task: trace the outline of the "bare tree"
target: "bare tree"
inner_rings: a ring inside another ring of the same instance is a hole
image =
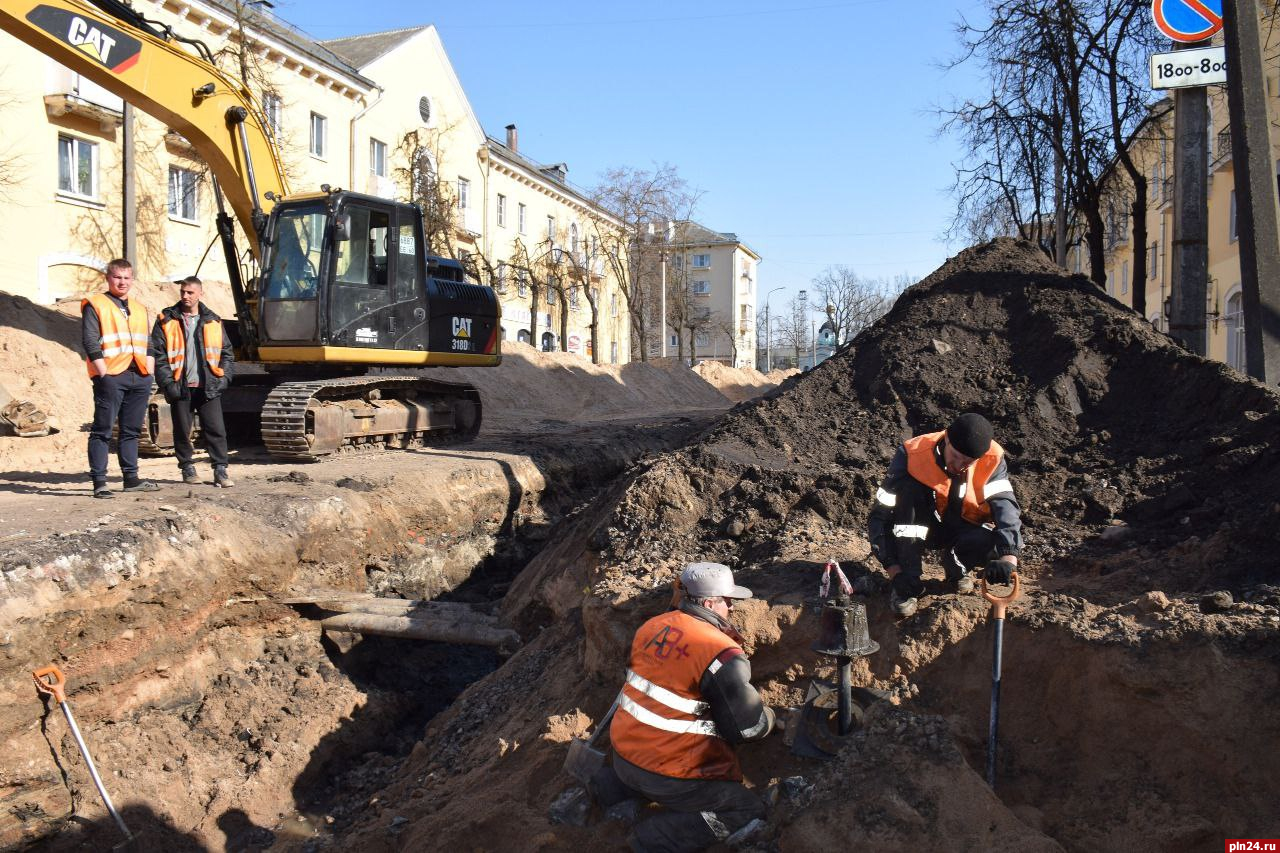
[[[835,265],[828,268],[811,280],[812,286],[821,301],[817,308],[825,313],[834,328],[837,343],[846,343],[886,313],[909,280],[904,277],[891,281],[863,278],[846,265]]]
[[[690,189],[674,166],[665,165],[649,170],[621,166],[608,170],[590,195],[595,211],[587,218],[602,257],[624,297],[631,322],[633,351],[638,347],[641,361],[647,361],[666,265],[668,232],[667,224],[690,217],[698,194]],[[665,318],[656,318],[657,334],[664,334]]]
[[[426,129],[420,128],[407,132],[396,146],[396,160],[399,164],[392,172],[404,189],[408,199],[422,209],[427,248],[431,254],[457,259],[459,255],[456,239],[458,224],[458,195],[454,183],[439,178],[436,166],[443,155],[443,146],[451,127]],[[486,258],[482,266],[491,267]]]
[[[737,367],[738,353],[741,335],[737,322],[731,314],[718,312],[711,317],[709,324],[709,329],[714,332],[723,333],[729,341],[730,349],[730,366]]]

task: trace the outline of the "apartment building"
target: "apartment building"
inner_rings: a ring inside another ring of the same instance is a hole
[[[714,231],[692,220],[681,220],[668,223],[662,250],[667,290],[667,325],[665,329],[667,355],[683,354],[701,360],[715,360],[734,367],[752,367],[755,360],[755,308],[757,303],[759,255],[734,233]]]
[[[433,26],[422,26],[317,43],[279,19],[235,0],[134,0],[135,10],[187,37],[201,39],[229,73],[245,77],[273,139],[290,191],[311,191],[323,184],[424,204],[433,250],[462,259],[474,274],[499,288],[506,340],[538,337],[536,343],[590,357],[593,329],[601,361],[629,361],[629,321],[614,283],[603,264],[592,264],[587,245],[571,256],[541,245],[548,222],[555,222],[556,249],[569,246],[590,201],[567,183],[563,163],[547,169],[486,137]],[[0,151],[0,226],[10,237],[10,248],[0,256],[0,287],[44,305],[99,289],[106,260],[125,253],[124,157],[124,104],[112,95],[8,35],[0,34],[6,88],[0,111],[7,130]],[[131,118],[135,141],[129,166],[135,174],[137,277],[144,281],[168,281],[197,272],[215,287],[228,276],[213,230],[215,202],[206,168],[190,145],[161,122],[136,110]],[[534,234],[525,266],[555,286],[536,288],[537,305],[515,277],[506,278],[507,251],[519,217]]]
[[[1133,185],[1124,169],[1117,165],[1108,176],[1108,193],[1104,209],[1107,281],[1106,293],[1133,307],[1139,287],[1145,295],[1146,317],[1157,329],[1168,332],[1174,215],[1174,99],[1169,96],[1155,103],[1128,148],[1136,166],[1147,177],[1147,245],[1133,246],[1130,213]],[[1205,307],[1208,356],[1245,371],[1244,328],[1231,136],[1225,86],[1210,86],[1207,91],[1209,108],[1207,197],[1208,205],[1208,282]],[[1088,271],[1087,247],[1077,246],[1068,255],[1068,267],[1076,272]],[[1280,97],[1275,58],[1271,58],[1266,89],[1272,97]],[[1135,280],[1135,253],[1146,253],[1146,274],[1143,281]],[[1280,140],[1273,129],[1272,150],[1280,186]],[[1280,102],[1273,103],[1272,111],[1280,110]]]

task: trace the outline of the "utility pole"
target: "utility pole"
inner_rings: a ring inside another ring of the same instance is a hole
[[[1173,225],[1170,334],[1189,351],[1202,356],[1207,355],[1206,305],[1207,297],[1207,169],[1207,100],[1205,86],[1177,88],[1174,95],[1175,128],[1174,179],[1174,221]],[[1205,46],[1208,42],[1178,43],[1174,50],[1192,49]],[[1134,247],[1134,251],[1143,251],[1146,247]],[[1145,286],[1145,281],[1135,286]]]
[[[1227,88],[1231,133],[1247,369],[1248,375],[1272,387],[1280,380],[1280,239],[1278,235],[1276,186],[1272,175],[1270,127],[1257,0],[1225,0],[1223,9],[1227,68]]]

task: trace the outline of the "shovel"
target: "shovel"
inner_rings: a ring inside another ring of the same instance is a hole
[[[55,664],[33,671],[33,676],[40,693],[53,696],[60,706],[65,716],[74,739],[85,761],[91,777],[109,813],[128,841],[131,841],[134,837],[115,808],[99,776],[87,746],[84,741],[67,702],[64,690],[66,682],[63,674]]]
[[[564,769],[585,786],[596,772],[603,766],[606,758],[606,752],[595,748],[595,744],[602,732],[607,729],[618,706],[621,695],[617,698],[589,739],[575,738],[570,742],[568,754],[565,760]]]
[[[981,595],[992,604],[992,615],[994,620],[992,686],[987,761],[987,781],[994,791],[997,747],[997,738],[1002,659],[1003,624],[1007,607],[1018,598],[1020,590],[1019,576],[1014,571],[1011,575],[1012,591],[1006,596],[998,596],[989,592],[987,581],[982,579]]]

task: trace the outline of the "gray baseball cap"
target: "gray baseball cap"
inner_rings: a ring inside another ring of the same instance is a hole
[[[728,566],[711,562],[698,562],[686,565],[681,574],[681,582],[685,590],[691,597],[700,598],[721,597],[739,599],[753,598],[751,589],[735,585],[732,572]]]

